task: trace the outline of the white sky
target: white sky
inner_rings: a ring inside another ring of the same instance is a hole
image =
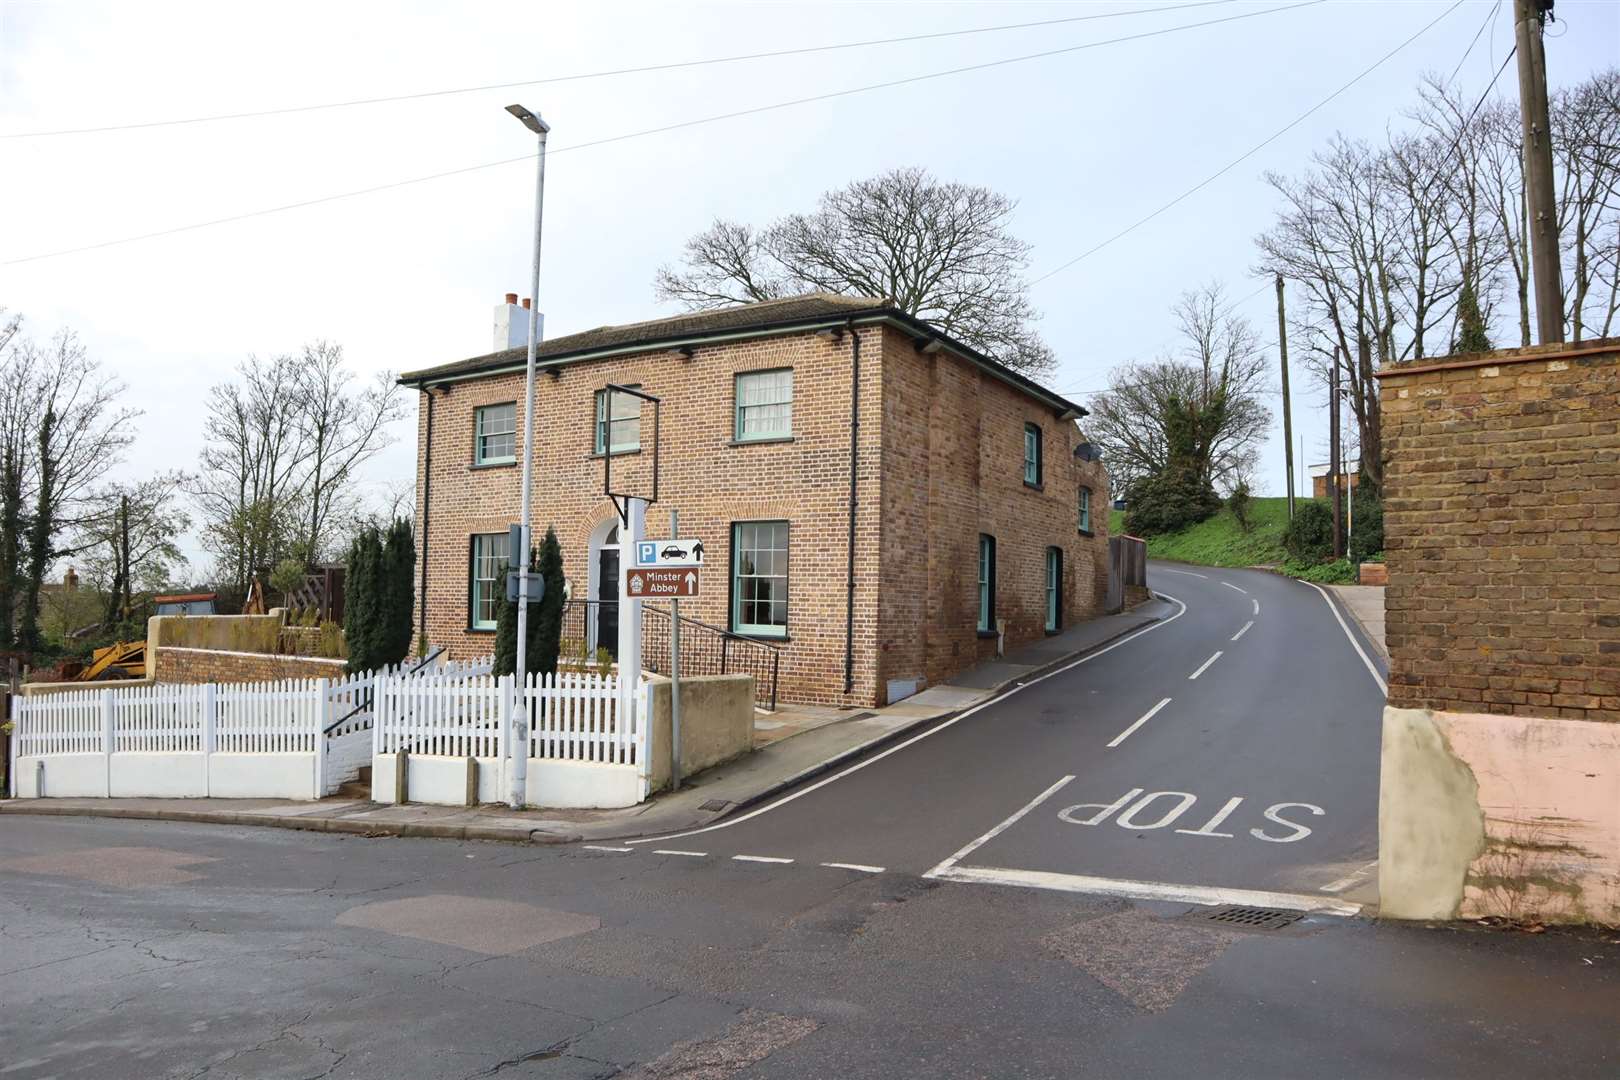
[[[1190,10],[231,122],[56,138],[0,139],[0,263],[524,154],[533,141],[502,106],[522,100],[552,123],[541,303],[549,336],[670,313],[652,302],[653,271],[717,215],[756,223],[812,205],[817,193],[895,166],[922,164],[940,177],[987,185],[1020,200],[1014,229],[1034,244],[1032,276],[1043,274],[1173,198],[1303,112],[1450,6],[1450,0],[1344,0],[567,152],[570,145],[809,95],[1287,4],[1242,1]],[[707,4],[109,3],[0,1],[0,133],[135,122],[394,94],[1121,10],[1174,3],[763,3]],[[117,247],[0,266],[0,305],[25,314],[37,339],[67,325],[130,384],[128,401],[145,412],[122,475],[196,466],[204,393],[247,354],[285,352],[319,336],[340,342],[359,371],[411,369],[489,351],[492,305],[528,285],[533,163],[518,164]],[[1181,291],[1217,278],[1240,307],[1274,341],[1274,294],[1249,272],[1276,205],[1260,174],[1269,169],[1297,172],[1335,130],[1376,138],[1412,104],[1420,73],[1455,68],[1495,0],[1469,0],[1364,81],[1214,183],[1122,240],[1035,287],[1044,333],[1061,358],[1054,388],[1083,400],[1119,361],[1154,356],[1175,344],[1169,306]],[[1553,84],[1576,81],[1620,58],[1620,4],[1561,0],[1547,59]],[[1511,0],[1505,0],[1458,74],[1466,94],[1480,93],[1512,43]],[[1295,394],[1295,424],[1313,461],[1325,454],[1325,395],[1309,385]],[[374,484],[412,476],[415,411],[367,475]],[[1279,415],[1257,493],[1283,493]],[[1517,95],[1511,64],[1497,90]]]

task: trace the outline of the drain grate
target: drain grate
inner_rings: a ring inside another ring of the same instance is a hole
[[[1207,921],[1255,930],[1274,930],[1283,928],[1301,920],[1304,916],[1302,912],[1255,907],[1227,905],[1202,916]]]
[[[700,809],[706,811],[718,811],[723,810],[731,804],[728,800],[720,799],[711,799],[701,804]]]

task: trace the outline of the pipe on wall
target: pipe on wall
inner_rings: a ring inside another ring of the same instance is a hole
[[[423,488],[421,512],[421,552],[419,626],[419,643],[425,643],[426,636],[428,596],[427,592],[428,572],[429,515],[431,480],[431,458],[433,441],[434,401],[435,395],[424,387],[427,400],[426,439],[423,470]]]
[[[859,416],[860,338],[852,319],[848,328],[852,342],[852,375],[851,388],[849,496],[847,554],[846,625],[844,693],[851,693],[853,689],[853,638],[855,587],[855,555],[857,508],[857,480]]]

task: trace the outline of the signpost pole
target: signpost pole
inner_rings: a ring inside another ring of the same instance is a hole
[[[681,716],[679,664],[680,624],[680,604],[678,598],[671,598],[671,775],[672,790],[679,791],[681,783]],[[670,537],[678,540],[678,509],[671,508],[670,513]]]

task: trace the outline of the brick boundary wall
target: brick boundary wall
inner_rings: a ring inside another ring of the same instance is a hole
[[[346,661],[322,658],[187,648],[165,646],[157,650],[155,680],[160,683],[190,684],[203,683],[247,683],[291,679],[342,678]]]
[[[1386,468],[1384,494],[1390,705],[1620,722],[1620,345],[1615,339],[1579,346],[1536,347],[1389,367],[1380,372]]]

